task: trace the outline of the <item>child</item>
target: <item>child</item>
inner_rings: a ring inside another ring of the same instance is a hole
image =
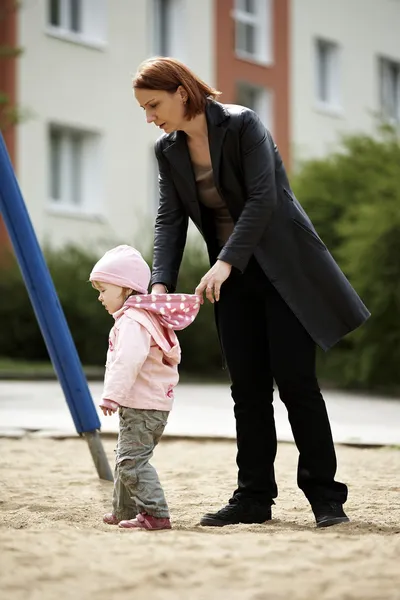
[[[100,405],[105,416],[119,411],[119,433],[116,456],[112,513],[104,515],[103,522],[125,528],[154,530],[171,529],[169,509],[155,469],[148,463],[162,435],[173,403],[174,388],[178,382],[178,365],[180,361],[180,346],[174,331],[187,327],[198,313],[202,298],[196,295],[176,294],[146,295],[150,279],[150,269],[139,252],[127,245],[121,245],[109,251],[97,262],[90,275],[90,280],[94,288],[99,291],[99,300],[109,313],[113,315],[115,323],[110,333],[103,394]]]

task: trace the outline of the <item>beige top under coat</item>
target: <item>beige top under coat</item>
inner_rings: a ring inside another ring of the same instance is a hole
[[[199,199],[204,206],[213,210],[215,217],[216,233],[219,244],[223,247],[233,231],[234,223],[225,202],[219,194],[215,186],[212,167],[204,166],[193,164]]]

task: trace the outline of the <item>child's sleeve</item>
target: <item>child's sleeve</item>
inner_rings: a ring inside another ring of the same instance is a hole
[[[106,373],[102,398],[102,405],[106,400],[122,405],[129,394],[141,368],[148,356],[150,351],[151,338],[150,334],[145,328],[135,321],[131,319],[126,319],[119,329],[114,349],[115,355],[114,359]]]

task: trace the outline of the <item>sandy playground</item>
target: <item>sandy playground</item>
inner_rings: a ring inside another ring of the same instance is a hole
[[[179,600],[281,600],[400,600],[400,450],[393,448],[366,449],[338,446],[339,476],[350,484],[350,496],[347,508],[352,524],[316,531],[308,505],[295,485],[297,452],[292,444],[280,444],[276,466],[280,493],[272,522],[264,525],[232,526],[219,529],[203,528],[197,525],[203,512],[225,503],[235,484],[235,446],[233,442],[171,440],[165,437],[156,451],[154,463],[159,470],[171,508],[175,530],[162,532],[124,531],[102,524],[102,515],[108,508],[112,484],[98,480],[85,441],[80,439],[55,440],[31,436],[20,439],[0,438],[0,598],[7,600],[123,600]],[[114,438],[104,440],[109,459],[113,461]]]

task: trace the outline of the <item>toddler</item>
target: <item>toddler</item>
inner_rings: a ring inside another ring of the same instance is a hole
[[[194,321],[203,299],[198,295],[176,294],[147,294],[150,278],[150,269],[140,253],[129,245],[121,245],[107,252],[95,265],[90,275],[91,284],[99,293],[98,299],[116,321],[110,333],[103,393],[100,406],[105,416],[119,412],[119,432],[116,457],[112,511],[102,517],[105,523],[133,530],[137,529],[158,530],[171,528],[169,509],[156,471],[149,461],[164,431],[173,402],[174,390],[179,378],[178,369],[181,353],[175,330],[183,329]]]

